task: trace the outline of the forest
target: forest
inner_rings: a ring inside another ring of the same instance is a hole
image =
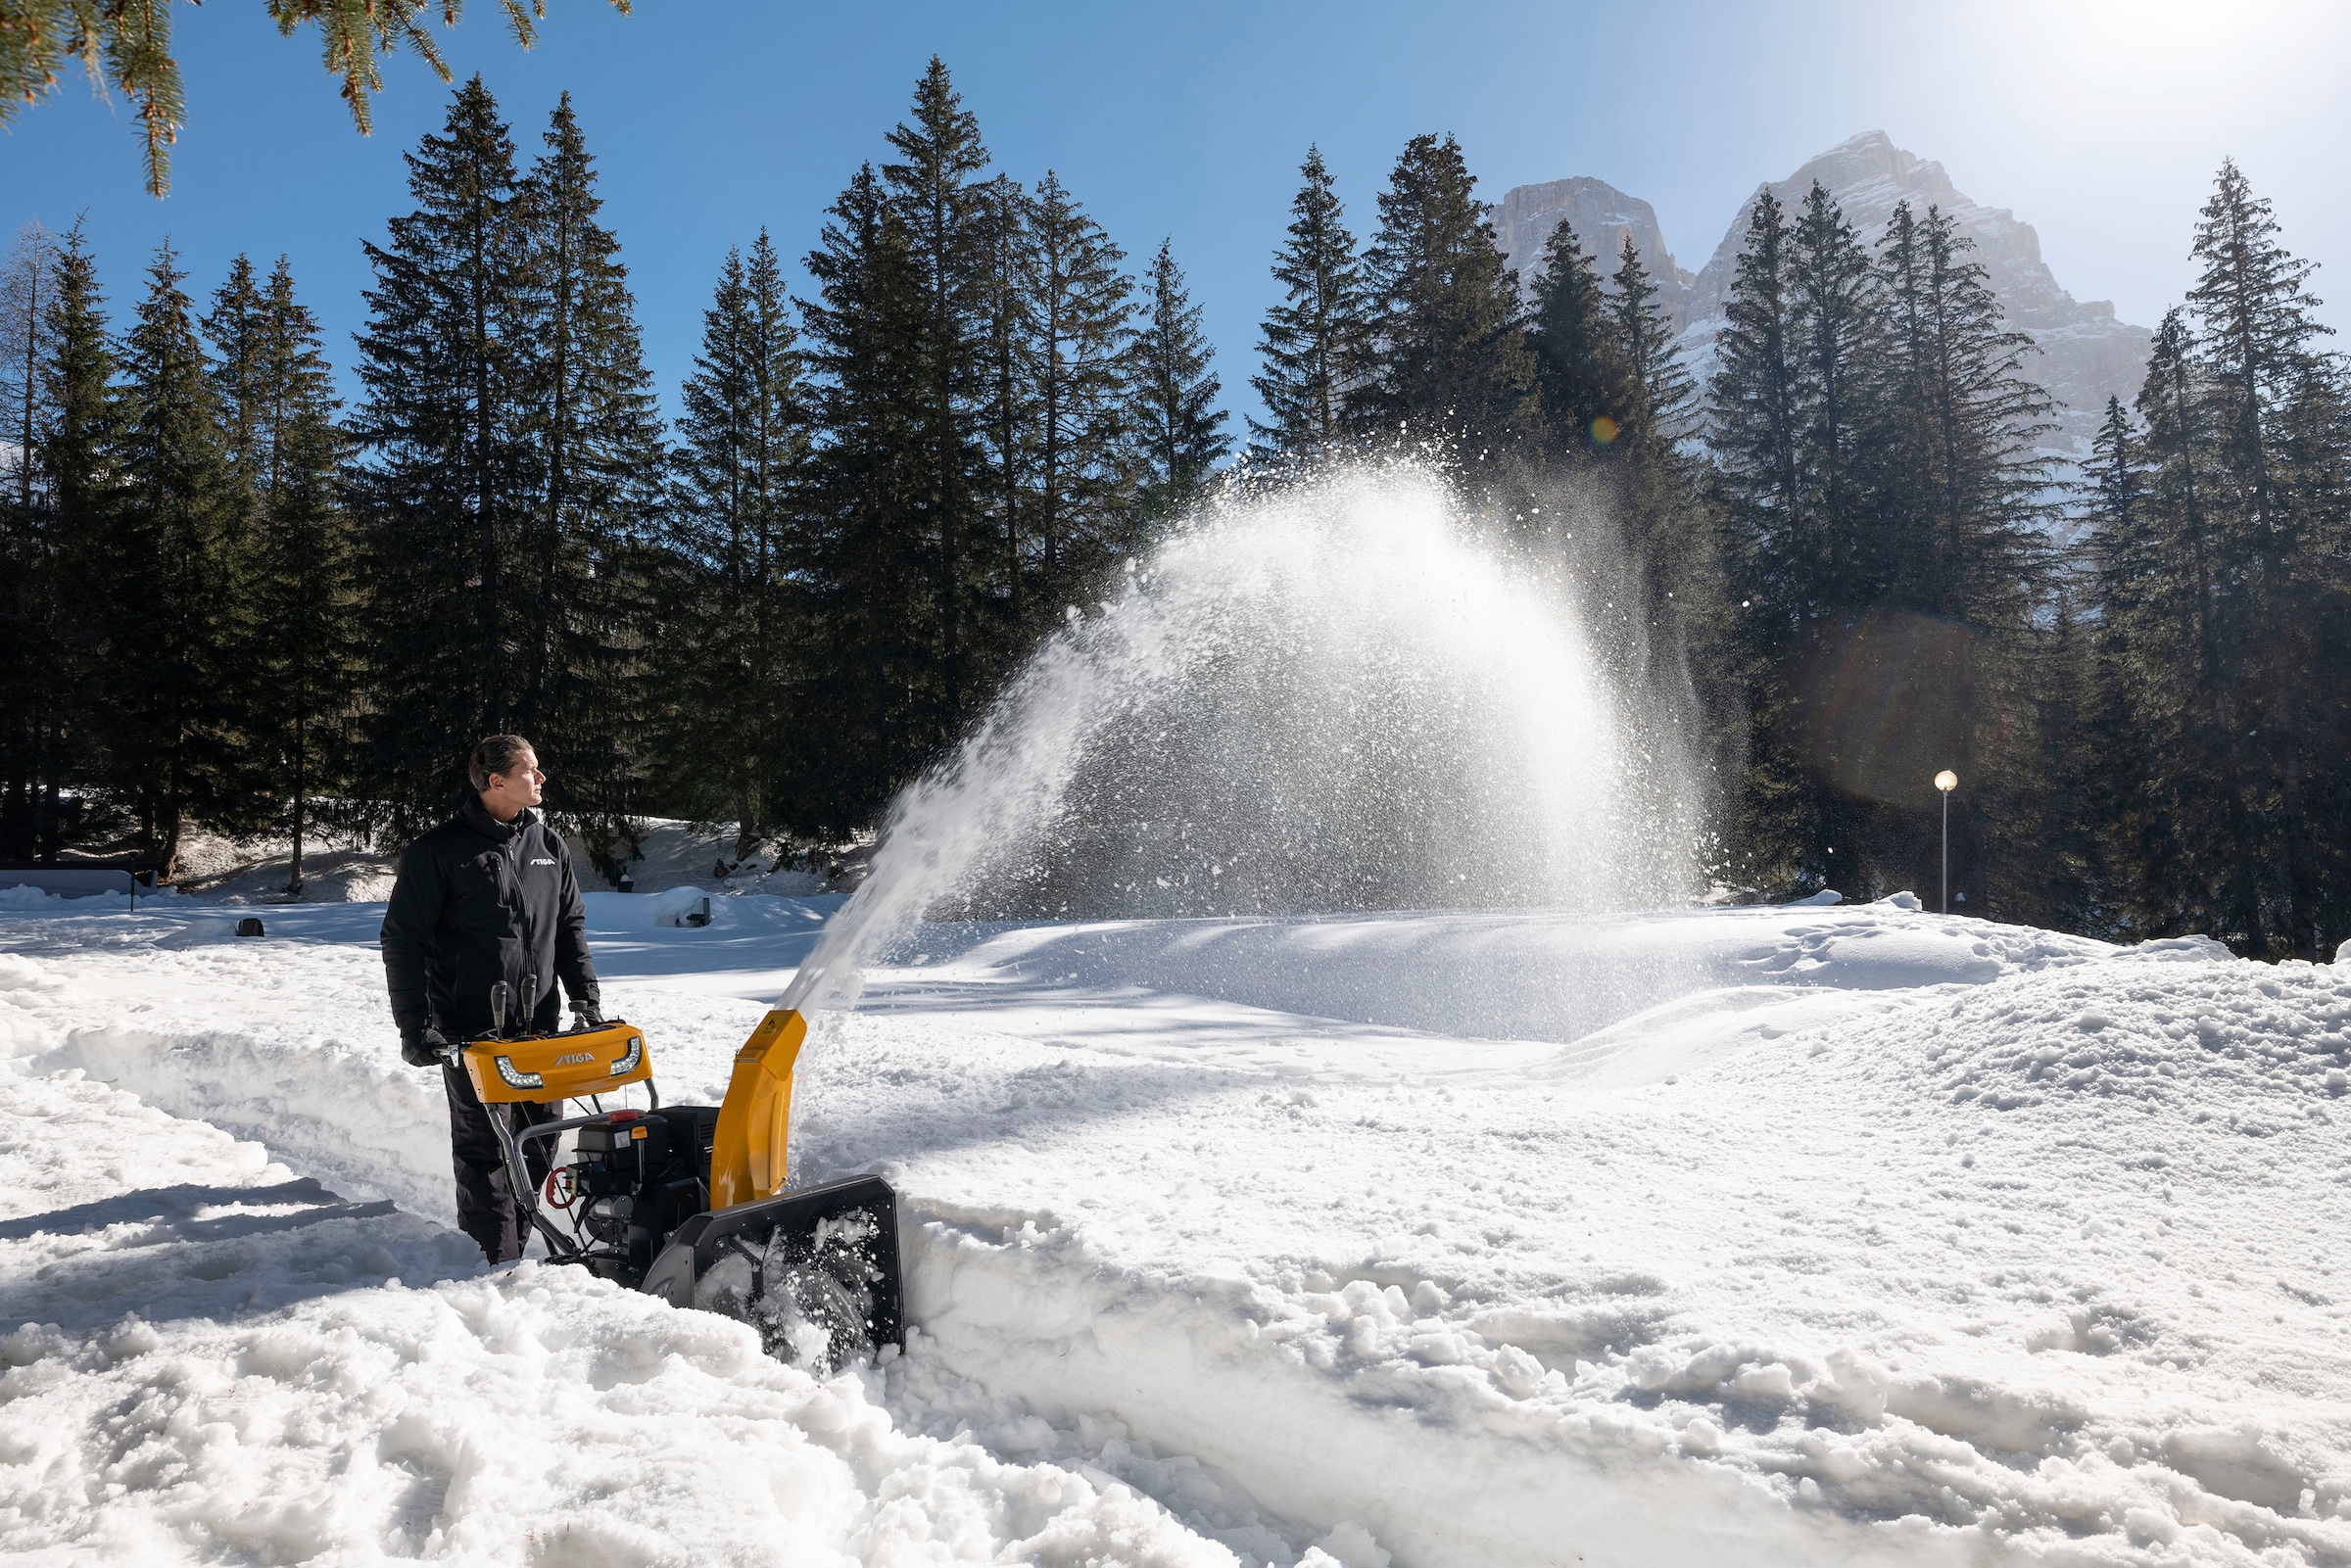
[[[170,874],[190,826],[289,845],[288,892],[300,891],[304,846],[328,833],[397,844],[450,809],[465,748],[488,732],[530,735],[551,771],[550,805],[610,875],[647,816],[734,824],[740,844],[817,850],[870,833],[892,793],[962,736],[1037,641],[1221,488],[1289,485],[1333,461],[1412,458],[1442,465],[1525,558],[1598,571],[1597,518],[1619,623],[1684,700],[1717,811],[1711,879],[1739,898],[1936,887],[1940,767],[1957,768],[1949,839],[1955,910],[2119,938],[2211,933],[2250,956],[2320,958],[2350,931],[2351,387],[2271,209],[2230,164],[2189,224],[2197,282],[2162,322],[2136,397],[2112,401],[2087,465],[2051,454],[2051,403],[1950,215],[1905,209],[1866,243],[1826,191],[1752,204],[1724,333],[1698,380],[1633,246],[1599,257],[1562,223],[1528,279],[1510,270],[1454,138],[1415,136],[1357,234],[1318,152],[1307,150],[1250,380],[1266,416],[1229,431],[1201,311],[1169,246],[1125,252],[1049,170],[1028,185],[1002,171],[936,60],[880,162],[853,172],[793,277],[764,230],[744,235],[721,265],[672,424],[646,370],[628,274],[568,99],[522,145],[477,77],[408,158],[411,206],[365,248],[373,275],[345,401],[288,265],[241,258],[206,293],[165,245],[117,306],[79,230],[25,226],[0,282],[0,861],[133,853]]]

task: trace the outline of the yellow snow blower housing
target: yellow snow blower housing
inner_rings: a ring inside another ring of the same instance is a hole
[[[652,1080],[652,1062],[643,1031],[620,1020],[559,1033],[505,1033],[505,986],[493,989],[494,1029],[460,1048],[458,1060],[485,1104],[592,1102],[595,1111],[511,1128],[504,1116],[491,1117],[521,1217],[543,1238],[552,1261],[574,1263],[679,1306],[715,1310],[753,1324],[770,1354],[821,1372],[903,1342],[894,1192],[879,1177],[863,1176],[788,1190],[792,1075],[808,1027],[796,1009],[770,1010],[738,1052],[722,1106],[662,1106]],[[598,1096],[642,1082],[651,1107],[604,1110]],[[532,1018],[535,986],[525,985],[519,1017]]]
[[[720,1109],[711,1163],[711,1208],[720,1210],[772,1195],[785,1182],[788,1166],[790,1113],[793,1069],[806,1036],[806,1020],[795,1010],[770,1010],[737,1054],[728,1090]]]
[[[477,1041],[464,1048],[463,1064],[478,1097],[486,1104],[565,1100],[597,1095],[650,1079],[651,1069],[642,1031],[622,1022],[590,1030],[519,1039]]]

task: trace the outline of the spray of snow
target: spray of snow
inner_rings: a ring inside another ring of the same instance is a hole
[[[1509,550],[1424,471],[1401,466],[1333,474],[1300,489],[1220,500],[1136,567],[1126,589],[1091,617],[1075,609],[956,754],[906,790],[893,807],[871,876],[795,978],[782,1005],[809,1010],[852,1004],[863,970],[930,914],[962,917],[1178,916],[1504,905],[1598,909],[1670,898],[1691,888],[1699,809],[1670,726],[1619,679],[1583,630],[1566,569]]]

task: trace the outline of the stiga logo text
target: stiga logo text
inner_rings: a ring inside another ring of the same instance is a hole
[[[554,1066],[559,1067],[590,1063],[595,1060],[593,1053],[582,1052],[561,1056],[556,1059]]]

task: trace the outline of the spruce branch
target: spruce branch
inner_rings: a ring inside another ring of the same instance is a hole
[[[170,47],[170,0],[0,0],[0,125],[55,90],[64,65],[76,60],[101,99],[117,88],[133,103],[142,138],[146,190],[160,199],[169,189],[169,151],[185,119],[184,85]],[[343,80],[341,91],[360,134],[371,134],[370,95],[381,91],[380,57],[404,46],[417,54],[444,83],[452,74],[426,24],[427,14],[437,8],[443,26],[456,25],[463,0],[266,0],[267,12],[285,37],[307,22],[320,27],[324,67]],[[532,48],[547,0],[498,0],[518,46]],[[610,0],[618,13],[632,15],[632,0]]]

